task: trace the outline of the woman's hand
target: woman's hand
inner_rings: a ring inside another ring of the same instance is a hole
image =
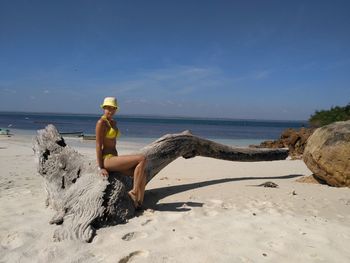
[[[108,172],[105,168],[102,168],[99,170],[100,174],[101,175],[107,177],[108,177],[109,173]]]

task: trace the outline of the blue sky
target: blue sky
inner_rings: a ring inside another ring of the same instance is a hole
[[[350,1],[248,1],[187,1],[32,1],[0,0],[0,111],[68,112],[79,113],[98,113],[101,102],[105,96],[117,96],[121,109],[119,114],[140,114],[182,116],[262,119],[305,120],[316,110],[338,105],[343,106],[350,103]]]

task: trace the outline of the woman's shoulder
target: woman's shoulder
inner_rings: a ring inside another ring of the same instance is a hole
[[[116,126],[117,122],[117,121],[113,119],[112,118],[110,122],[108,119],[102,117],[97,121],[97,125],[102,126],[100,125],[105,126],[111,126],[109,125],[113,126],[111,127]]]
[[[96,122],[96,126],[101,126],[99,127],[103,126],[102,127],[106,125],[107,124],[105,119],[101,118]]]

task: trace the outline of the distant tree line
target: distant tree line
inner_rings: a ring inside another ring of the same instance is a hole
[[[350,102],[348,105],[343,107],[338,107],[340,106],[333,107],[329,110],[324,110],[316,111],[309,119],[309,124],[313,127],[320,127],[338,121],[343,121],[350,120]]]

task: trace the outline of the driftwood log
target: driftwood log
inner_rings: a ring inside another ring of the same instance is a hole
[[[68,146],[53,125],[49,125],[44,129],[39,131],[34,140],[34,151],[38,160],[38,172],[44,179],[44,184],[47,194],[46,205],[51,207],[57,212],[50,221],[50,223],[59,225],[54,232],[54,241],[60,241],[66,239],[75,239],[90,242],[95,234],[95,229],[109,225],[124,223],[135,214],[133,204],[127,193],[132,187],[132,178],[125,176],[120,173],[110,173],[108,179],[99,175],[95,161],[87,159],[72,148]],[[147,158],[146,173],[148,182],[166,166],[179,157],[190,158],[197,156],[203,156],[226,160],[247,162],[281,160],[288,156],[288,149],[259,149],[232,147],[194,136],[188,130],[178,134],[169,134],[162,137],[140,150]]]

